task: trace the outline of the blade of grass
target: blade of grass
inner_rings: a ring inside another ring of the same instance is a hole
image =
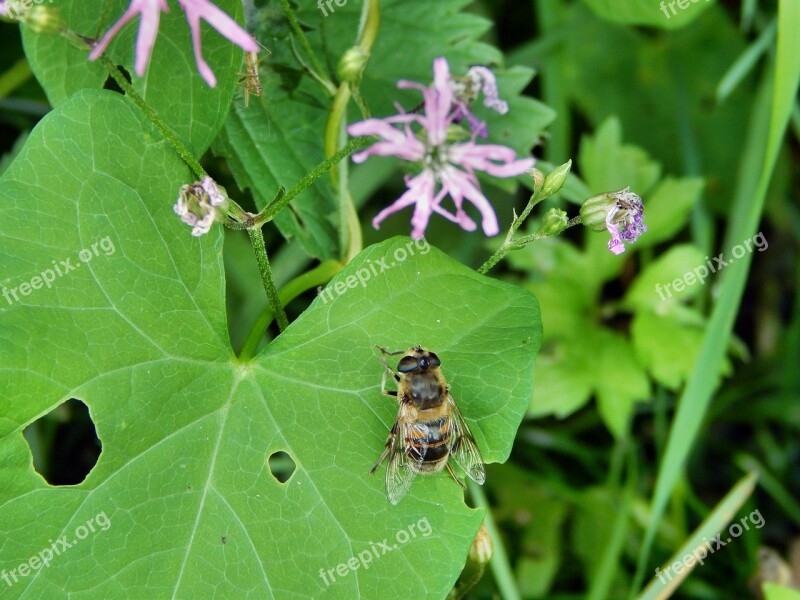
[[[777,27],[777,23],[774,19],[762,32],[758,37],[733,63],[718,84],[716,92],[716,101],[721,104],[734,90],[739,84],[752,70],[759,59],[773,43]]]
[[[665,564],[656,571],[657,575],[639,596],[637,600],[659,600],[668,598],[691,572],[697,563],[697,556],[702,561],[707,560],[707,555],[715,551],[710,542],[732,519],[753,492],[758,476],[757,472],[750,472],[737,483],[686,541]],[[680,573],[671,566],[680,562],[687,568],[681,568]],[[695,560],[687,559],[690,555]],[[687,566],[687,562],[694,563]]]
[[[664,458],[658,473],[648,525],[638,559],[637,569],[631,590],[631,598],[642,583],[654,537],[673,489],[681,474],[710,402],[720,365],[724,357],[746,282],[752,254],[747,254],[729,265],[720,275],[719,300],[713,309],[698,357],[683,393],[679,399]],[[800,75],[800,36],[795,35],[800,25],[800,3],[795,0],[780,0],[779,5],[776,61],[771,89],[771,106],[756,105],[754,125],[750,136],[756,144],[765,129],[767,140],[760,161],[752,162],[753,150],[745,155],[726,237],[727,242],[737,243],[756,234],[768,187],[793,105]],[[759,174],[757,183],[751,187],[752,178],[747,175],[748,168]]]
[[[756,471],[759,475],[760,485],[775,501],[786,513],[789,518],[797,525],[800,526],[800,504],[777,478],[763,465],[754,457],[748,454],[743,454],[736,457],[735,463],[744,470],[749,471]]]

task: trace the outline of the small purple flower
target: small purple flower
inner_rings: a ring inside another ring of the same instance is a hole
[[[391,205],[380,212],[373,220],[373,226],[377,229],[382,221],[390,215],[414,204],[415,208],[411,221],[413,239],[423,238],[431,215],[435,212],[469,231],[476,230],[476,224],[462,208],[465,199],[472,203],[481,214],[483,231],[488,236],[496,235],[500,231],[493,208],[482,192],[474,171],[482,171],[498,177],[513,177],[526,172],[534,163],[533,158],[517,159],[513,149],[499,145],[476,145],[474,132],[470,141],[455,143],[448,138],[448,132],[457,112],[447,61],[438,57],[434,62],[434,84],[429,88],[415,82],[400,80],[397,87],[418,89],[423,95],[424,114],[405,113],[381,119],[373,118],[353,124],[348,129],[349,134],[355,136],[378,136],[381,140],[363,151],[353,155],[353,160],[358,163],[364,162],[370,155],[395,156],[404,160],[419,163],[423,170],[415,176],[406,178],[407,191]],[[451,197],[455,206],[455,215],[442,207],[441,202],[447,196]],[[416,135],[410,127],[415,124],[421,129]]]
[[[211,178],[206,176],[199,183],[187,184],[181,186],[178,199],[174,207],[174,212],[181,217],[182,222],[192,227],[192,235],[198,237],[208,233],[213,222],[220,217],[222,208],[228,199],[225,193]]]
[[[642,234],[647,230],[643,220],[643,204],[641,198],[627,187],[616,192],[608,192],[592,196],[583,203],[580,210],[581,220],[584,225],[596,231],[607,230],[611,236],[608,247],[611,252],[618,255],[626,251],[623,241],[631,244]]]
[[[611,235],[611,239],[608,244],[609,250],[618,255],[625,251],[623,240],[631,245],[638,237],[646,231],[646,226],[643,221],[643,204],[639,196],[625,188],[611,195],[616,200],[616,204],[609,212],[606,218],[606,227]]]
[[[234,21],[231,17],[207,0],[178,0],[186,15],[192,35],[194,53],[199,72],[210,87],[216,87],[216,78],[202,56],[199,23],[201,18],[205,20],[221,34],[248,52],[258,52],[258,46],[254,39]],[[89,60],[95,60],[104,53],[114,36],[137,14],[142,15],[137,38],[136,49],[135,72],[139,77],[143,76],[150,60],[159,25],[161,12],[169,12],[166,0],[132,0],[128,8],[118,20],[95,46],[89,56]]]

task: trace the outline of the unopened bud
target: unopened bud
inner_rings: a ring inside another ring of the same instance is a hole
[[[543,173],[539,170],[535,168],[531,168],[527,173],[533,178],[534,192],[537,192],[541,190],[543,186],[545,181],[545,177]]]
[[[557,167],[546,176],[542,188],[542,196],[547,197],[551,196],[559,191],[563,185],[569,172],[570,172],[572,162],[571,160]]]
[[[338,64],[337,71],[339,77],[342,81],[355,82],[359,81],[369,58],[369,53],[359,46],[355,46],[348,49],[343,55]]]
[[[21,22],[36,33],[45,34],[57,34],[65,28],[65,23],[59,13],[58,8],[36,5],[20,17]]]
[[[568,222],[567,213],[561,209],[551,208],[545,215],[542,223],[536,233],[537,236],[546,237],[556,236],[566,229]]]
[[[606,221],[609,214],[616,209],[617,202],[614,191],[595,195],[587,199],[582,205],[580,209],[580,215],[582,224],[592,230],[597,231],[602,231],[607,228]]]
[[[484,524],[482,524],[473,542],[469,552],[469,560],[482,566],[488,563],[491,559],[493,555],[493,543],[490,535]]]

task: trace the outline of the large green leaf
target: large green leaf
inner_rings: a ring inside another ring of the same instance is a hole
[[[124,67],[132,76],[132,84],[140,95],[198,156],[206,150],[219,131],[228,112],[241,68],[242,50],[208,26],[203,25],[203,55],[217,77],[217,88],[209,88],[198,74],[192,49],[190,33],[184,13],[176,3],[172,3],[170,12],[162,14],[157,38],[148,70],[141,79],[133,73],[134,51],[140,19],[136,18],[117,35],[106,53],[115,63]],[[56,107],[82,88],[101,88],[109,75],[102,63],[88,63],[88,52],[74,47],[63,37],[37,34],[23,27],[25,50],[32,69],[45,90],[51,103]],[[58,7],[71,30],[98,40],[122,14],[128,4],[128,0],[110,0],[100,3],[87,3],[74,0],[59,0]],[[214,3],[233,16],[241,15],[241,3],[236,0],[219,0]]]
[[[0,182],[0,262],[12,302],[0,302],[0,357],[4,383],[0,424],[0,506],[3,510],[0,568],[18,575],[6,594],[15,597],[306,597],[328,592],[332,598],[382,598],[401,581],[407,597],[444,597],[458,575],[482,515],[464,506],[461,489],[445,474],[419,478],[398,507],[387,503],[382,478],[368,475],[397,412],[393,400],[379,393],[382,369],[373,346],[378,343],[399,349],[418,341],[436,350],[457,400],[488,463],[505,460],[531,394],[533,360],[541,337],[537,302],[527,291],[480,276],[427,245],[399,237],[369,248],[354,259],[310,308],[252,362],[242,363],[232,357],[225,326],[221,231],[196,240],[171,212],[177,184],[186,178],[185,168],[136,111],[113,92],[85,90],[74,95],[40,123]],[[22,429],[72,396],[87,403],[103,447],[99,462],[81,485],[51,488],[34,472]],[[268,459],[276,451],[288,453],[297,468],[283,484],[271,474]],[[44,567],[32,558],[62,537],[71,545]],[[66,261],[76,268],[59,276],[43,275]],[[376,548],[370,568],[350,566]],[[109,136],[107,124],[113,118],[117,130]]]

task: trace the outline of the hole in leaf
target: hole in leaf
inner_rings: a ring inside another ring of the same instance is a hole
[[[104,89],[114,91],[124,95],[124,92],[117,82],[115,81],[113,77],[108,77],[103,86]],[[124,79],[130,84],[132,80],[130,73],[125,68],[120,65],[117,65]]]
[[[98,461],[101,451],[101,443],[96,434],[95,427],[86,404],[76,399],[70,399],[57,407],[28,426],[23,433],[32,453],[34,468],[49,484],[55,486],[81,484]]]
[[[277,451],[269,456],[267,462],[271,473],[279,483],[286,483],[292,475],[296,468],[296,464],[289,454],[283,451]]]

